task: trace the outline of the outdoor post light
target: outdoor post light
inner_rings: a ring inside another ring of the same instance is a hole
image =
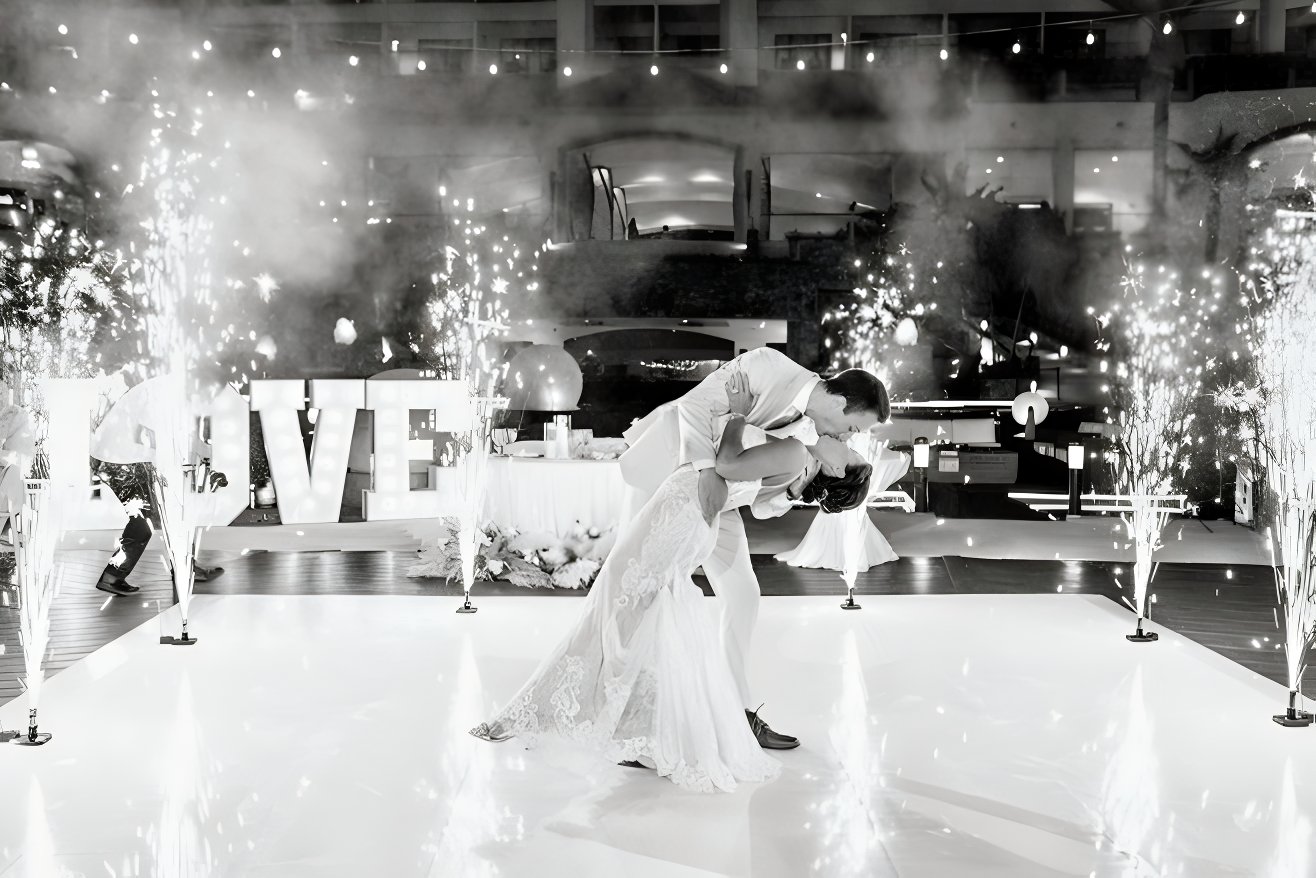
[[[1080,497],[1082,486],[1082,476],[1085,458],[1085,447],[1081,444],[1069,444],[1067,452],[1067,459],[1069,470],[1069,501],[1068,515],[1081,515],[1081,502]]]
[[[930,446],[926,437],[917,437],[913,449],[913,464],[918,473],[915,489],[915,512],[928,512],[928,493],[927,470],[930,463]]]

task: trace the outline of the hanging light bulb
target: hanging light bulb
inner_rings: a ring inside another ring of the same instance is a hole
[[[799,59],[796,63],[796,69],[800,71],[805,71],[806,65],[803,59]]]
[[[939,53],[940,60],[945,61],[949,60],[949,52],[947,48],[943,46]]]
[[[873,63],[875,59],[875,53],[870,51],[866,55],[866,61],[869,63]]]
[[[652,76],[657,76],[659,72],[659,69],[657,65],[652,65],[649,71]]]
[[[271,54],[273,58],[277,59],[281,57],[281,49],[276,46],[271,50]]]
[[[1022,46],[1020,40],[1016,39],[1013,44],[1011,50],[1013,54],[1020,54],[1022,50]]]
[[[1091,46],[1095,44],[1096,40],[1095,34],[1090,27],[1086,35],[1085,41],[1087,46]]]
[[[497,64],[490,64],[488,68],[490,75],[496,75],[498,72],[498,68]]]
[[[1246,20],[1244,12],[1240,10],[1237,14],[1234,22],[1238,25],[1244,24]]]
[[[719,68],[720,74],[727,74],[729,69],[727,63],[722,63]]]
[[[563,68],[563,75],[566,77],[571,77],[573,72],[571,66],[567,66]]]
[[[1162,30],[1163,34],[1167,36],[1171,34],[1173,30],[1173,26],[1170,20],[1167,18],[1164,23]]]

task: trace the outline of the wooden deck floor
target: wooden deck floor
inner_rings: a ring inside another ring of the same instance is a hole
[[[1285,680],[1285,665],[1271,570],[1267,567],[1163,564],[1153,583],[1152,627],[1170,628],[1278,683]],[[988,560],[950,556],[943,558],[903,558],[860,575],[856,590],[858,596],[1052,593],[1100,595],[1124,604],[1117,581],[1127,584],[1127,568],[1104,562]],[[226,572],[215,580],[197,585],[197,594],[322,595],[433,595],[456,601],[462,590],[456,585],[405,576],[414,554],[396,551],[332,552],[257,552],[225,563]],[[81,549],[62,553],[62,585],[52,613],[52,642],[45,666],[52,674],[158,614],[172,603],[171,590],[154,545],[131,579],[144,590],[132,598],[115,598],[93,589],[108,553]],[[845,596],[843,582],[835,571],[794,568],[763,554],[753,558],[763,595],[831,595],[838,601]],[[22,651],[17,632],[17,611],[0,605],[0,704],[21,693]],[[498,595],[526,595],[528,591],[503,583],[479,583],[474,601],[495,603]],[[578,599],[582,592],[544,589],[533,593],[544,598]],[[862,601],[866,612],[881,612],[881,600]]]
[[[173,589],[164,569],[162,556],[152,546],[139,562],[130,580],[142,590],[131,597],[114,596],[96,589],[95,584],[108,561],[109,551],[85,549],[61,551],[57,571],[59,590],[52,606],[50,646],[43,664],[48,675],[55,673],[159,614],[173,604]],[[19,636],[19,613],[13,606],[0,603],[0,705],[21,694],[24,656]],[[13,554],[0,554],[0,581],[10,582]]]

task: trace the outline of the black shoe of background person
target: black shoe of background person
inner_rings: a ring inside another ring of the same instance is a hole
[[[123,596],[131,595],[140,591],[140,588],[131,584],[127,580],[109,581],[102,579],[95,584],[97,589],[114,595]]]
[[[224,570],[222,567],[203,567],[199,565],[194,565],[194,580],[202,582],[208,581],[223,574]]]
[[[745,710],[751,729],[762,749],[782,750],[794,749],[799,746],[799,741],[794,737],[778,733],[771,729],[766,722],[759,718],[757,710],[752,712]]]

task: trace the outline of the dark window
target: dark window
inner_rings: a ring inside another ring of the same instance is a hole
[[[1106,51],[1106,30],[1094,27],[1090,28],[1085,24],[1080,26],[1047,27],[1045,34],[1045,53],[1049,56],[1066,59],[1089,59],[1104,58]],[[1090,31],[1094,39],[1092,46],[1087,44],[1087,37]]]
[[[500,70],[509,73],[550,73],[556,71],[556,38],[524,38],[502,39],[500,43]]]
[[[462,73],[470,69],[473,54],[471,50],[473,44],[471,39],[420,39],[418,43],[419,57],[426,62],[428,72]]]
[[[596,6],[594,10],[594,49],[604,51],[652,51],[654,47],[655,6],[649,5]]]
[[[719,7],[715,4],[660,6],[658,14],[659,34],[659,48],[663,50],[678,50],[688,52],[717,52],[720,47],[720,22]]]
[[[1189,55],[1229,54],[1233,40],[1233,30],[1229,28],[1184,30],[1183,34],[1185,53]]]
[[[913,33],[859,33],[857,41],[850,44],[851,69],[862,69],[870,65],[890,65],[910,63],[938,50],[940,46],[939,42]],[[872,62],[868,61],[871,54]]]
[[[1020,42],[1022,52],[1035,52],[1039,43],[1041,17],[1037,14],[965,14],[950,16],[949,27],[950,41],[959,53],[984,55],[998,58],[1013,55],[1012,47],[1016,40]]]
[[[802,60],[805,69],[830,69],[831,34],[778,34],[775,39],[775,68],[780,69],[798,69]]]

